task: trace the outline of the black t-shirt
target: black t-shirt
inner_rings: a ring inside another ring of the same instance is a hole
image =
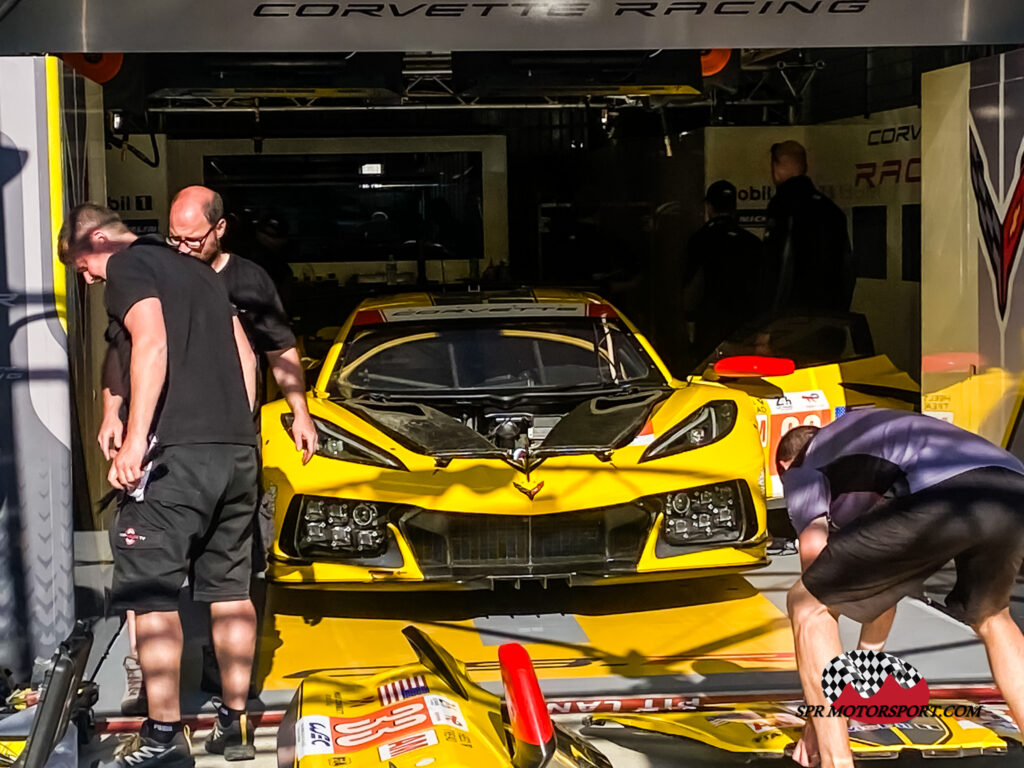
[[[122,351],[131,340],[124,325],[125,314],[139,301],[153,296],[161,301],[167,339],[167,372],[165,384],[151,430],[161,445],[211,443],[256,445],[256,437],[232,328],[233,312],[223,282],[207,264],[164,246],[141,240],[110,257],[107,266],[105,301],[111,325],[107,335]]]
[[[219,274],[225,285],[230,300],[237,310],[241,322],[254,349],[261,353],[283,350],[296,346],[296,340],[274,283],[266,271],[256,263],[232,253],[226,265]]]
[[[818,190],[807,176],[795,176],[779,185],[767,208],[769,227],[765,241],[766,255],[777,275],[778,308],[804,309],[848,312],[854,290],[855,276],[845,214],[836,204]]]
[[[718,216],[708,221],[690,237],[688,244],[684,283],[688,283],[701,270],[704,275],[704,290],[701,303],[701,314],[710,312],[731,316],[756,314],[761,277],[762,245],[758,238],[743,227],[732,216]]]

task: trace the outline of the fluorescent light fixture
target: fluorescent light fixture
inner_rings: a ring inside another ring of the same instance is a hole
[[[383,165],[380,163],[365,163],[360,166],[360,175],[383,175]]]

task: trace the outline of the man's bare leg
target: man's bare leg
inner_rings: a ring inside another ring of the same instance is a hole
[[[793,631],[797,666],[805,699],[808,705],[829,708],[829,703],[822,692],[821,679],[823,670],[834,658],[842,653],[837,618],[804,587],[801,579],[788,593],[788,607]],[[820,757],[822,768],[853,768],[853,760],[845,717],[811,717]],[[798,755],[804,750],[798,745]]]
[[[147,693],[149,719],[172,724],[181,720],[180,705],[180,666],[183,647],[183,636],[179,613],[175,611],[156,611],[136,614],[136,629],[139,660],[142,667]]]
[[[257,619],[255,608],[251,600],[244,600],[212,603],[210,607],[212,635],[220,673],[224,706],[234,710],[245,710],[250,685],[255,648]]]
[[[858,650],[868,650],[878,652],[883,651],[894,621],[896,613],[895,605],[873,621],[862,625],[858,646]]]
[[[1024,732],[1024,636],[1012,618],[1008,608],[999,613],[985,619],[973,627],[984,643],[994,679],[1008,706],[1018,727]]]

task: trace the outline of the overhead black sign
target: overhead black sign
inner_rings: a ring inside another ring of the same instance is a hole
[[[529,50],[860,46],[867,45],[934,45],[1024,42],[1024,18],[1020,0],[468,0],[340,0],[336,2],[264,2],[260,0],[20,0],[0,24],[0,54],[40,52],[289,51]]]

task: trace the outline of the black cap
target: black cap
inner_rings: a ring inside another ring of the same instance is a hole
[[[715,212],[724,213],[730,213],[736,211],[737,201],[737,191],[735,186],[727,180],[719,180],[714,182],[707,188],[705,200]]]

